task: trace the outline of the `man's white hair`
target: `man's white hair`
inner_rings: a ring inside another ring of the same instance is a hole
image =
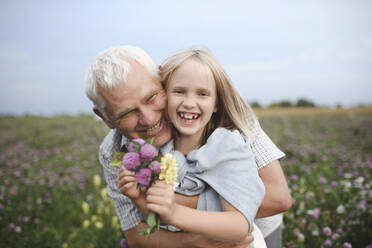
[[[158,77],[158,68],[149,55],[142,49],[132,46],[115,46],[105,50],[97,55],[90,64],[87,69],[85,76],[85,90],[88,97],[94,104],[97,109],[103,114],[106,119],[108,119],[104,109],[105,105],[104,101],[97,91],[98,85],[104,89],[113,89],[121,83],[125,83],[127,77],[130,70],[130,65],[128,60],[134,60],[145,67],[150,73]]]

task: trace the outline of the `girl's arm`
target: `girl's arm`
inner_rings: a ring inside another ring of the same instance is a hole
[[[147,208],[159,214],[161,218],[162,222],[173,225],[181,229],[191,232],[207,236],[211,238],[235,241],[243,241],[249,234],[249,223],[243,215],[221,197],[220,198],[224,212],[216,212],[202,211],[183,206],[175,202],[175,195],[173,187],[162,182],[158,181],[150,187],[147,193]]]
[[[144,215],[148,215],[148,210],[146,204],[146,197],[144,193],[137,186],[137,181],[135,175],[135,173],[125,169],[126,168],[122,167],[119,172],[117,182],[118,187],[122,194],[123,194],[130,198],[133,202],[140,210]],[[175,194],[175,200],[177,204],[183,205],[192,208],[196,208],[197,206],[198,196],[186,196],[178,194]]]

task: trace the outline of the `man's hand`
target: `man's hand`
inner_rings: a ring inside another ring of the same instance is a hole
[[[137,185],[137,181],[135,175],[135,173],[128,170],[123,167],[122,167],[119,172],[117,180],[117,185],[121,193],[127,196],[133,200],[138,199],[141,193],[141,192],[138,186]]]

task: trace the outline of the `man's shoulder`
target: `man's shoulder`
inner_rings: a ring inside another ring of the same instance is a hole
[[[119,151],[121,146],[122,139],[122,135],[121,134],[118,130],[114,129],[112,129],[106,136],[102,142],[99,149],[99,155],[105,157],[105,158],[109,158],[112,157],[115,151]]]

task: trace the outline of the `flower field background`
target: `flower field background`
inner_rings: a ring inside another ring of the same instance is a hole
[[[0,247],[118,247],[122,236],[112,202],[107,195],[100,165],[97,158],[98,146],[108,130],[103,123],[88,115],[75,116],[37,117],[33,116],[13,117],[4,116],[0,118]],[[259,119],[264,129],[275,142],[287,155],[281,162],[294,200],[293,208],[284,215],[283,247],[372,247],[372,115],[370,110],[369,113],[357,114],[349,112],[335,114],[296,114],[273,116],[265,114]]]

